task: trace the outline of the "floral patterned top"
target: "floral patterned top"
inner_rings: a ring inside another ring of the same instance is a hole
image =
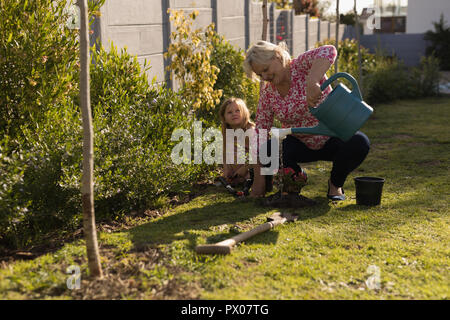
[[[311,127],[318,124],[318,120],[310,113],[306,99],[306,78],[315,59],[320,58],[328,59],[331,64],[333,64],[337,54],[336,48],[331,45],[326,45],[305,52],[291,61],[290,67],[291,75],[291,85],[288,94],[283,98],[272,83],[266,82],[261,84],[259,104],[256,114],[255,121],[257,129],[266,129],[268,133],[273,125],[274,115],[281,123],[283,128],[300,127]],[[328,136],[318,135],[296,134],[293,135],[305,143],[307,147],[314,150],[321,149],[329,138]],[[318,104],[322,103],[325,98],[331,91],[330,85],[323,91]],[[325,75],[320,82],[321,85],[326,79]]]

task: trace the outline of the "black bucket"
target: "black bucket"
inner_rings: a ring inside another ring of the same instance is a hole
[[[375,206],[380,204],[381,200],[382,190],[385,179],[376,177],[354,177],[355,184],[356,196],[356,203],[359,205]]]

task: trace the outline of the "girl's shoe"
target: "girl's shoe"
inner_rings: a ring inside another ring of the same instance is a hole
[[[342,190],[343,195],[330,195],[330,180],[328,180],[328,185],[327,198],[333,201],[342,201],[346,200],[346,198],[345,193],[343,187]]]
[[[294,180],[298,181],[302,181],[305,185],[307,182],[308,178],[306,172],[303,168],[300,169],[302,170],[294,175]]]

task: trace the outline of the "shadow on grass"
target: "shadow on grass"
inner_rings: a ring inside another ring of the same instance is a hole
[[[366,211],[373,210],[375,207],[375,209],[380,208],[380,205],[374,206],[364,205],[352,204],[348,204],[348,205],[338,208],[335,210],[342,212],[347,212]]]
[[[248,199],[244,200],[235,199],[232,203],[223,199],[201,207],[188,208],[184,211],[167,215],[155,221],[152,221],[129,230],[133,244],[137,248],[145,248],[149,246],[161,244],[170,244],[175,241],[186,240],[189,242],[189,247],[193,249],[197,244],[197,239],[202,236],[202,231],[216,232],[214,235],[207,238],[207,243],[215,243],[232,237],[240,233],[240,230],[230,229],[230,225],[244,223],[250,219],[265,214],[270,215],[269,213],[276,211],[286,211],[294,213],[298,215],[299,221],[314,218],[325,214],[330,210],[330,206],[326,203],[321,201],[316,205],[312,207],[292,209],[282,209],[263,207],[259,205],[257,201]],[[252,243],[271,244],[276,243],[278,236],[278,231],[272,230],[268,232],[264,232],[264,237],[257,237],[247,241]],[[259,225],[265,222],[264,221],[245,226],[246,231]]]

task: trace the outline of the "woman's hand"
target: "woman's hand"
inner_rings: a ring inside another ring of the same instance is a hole
[[[253,184],[251,188],[250,196],[251,198],[255,198],[264,197],[265,193],[265,176],[261,175],[261,165],[259,164],[254,164],[256,165],[252,165],[252,167],[254,171],[254,179]]]
[[[312,107],[316,105],[319,101],[321,97],[322,93],[320,86],[320,82],[331,65],[331,64],[327,59],[323,58],[319,58],[313,61],[309,74],[306,79],[306,97],[308,106]]]
[[[306,97],[308,106],[311,107],[316,106],[321,96],[322,92],[320,88],[320,84],[317,82],[313,81],[309,81],[307,82],[306,91]]]

